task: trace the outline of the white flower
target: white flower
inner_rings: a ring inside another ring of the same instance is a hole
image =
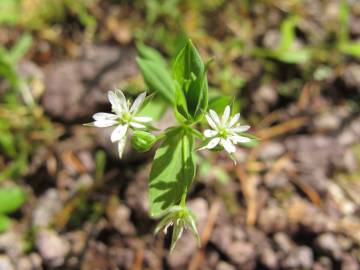
[[[221,145],[230,155],[234,153],[236,149],[235,145],[239,143],[247,143],[251,141],[249,137],[241,136],[241,133],[245,132],[251,127],[247,125],[240,125],[239,120],[241,115],[238,113],[230,119],[230,106],[226,106],[226,107],[222,116],[220,120],[220,118],[215,111],[209,109],[209,113],[205,116],[209,124],[212,129],[206,129],[204,132],[204,136],[209,139],[209,143],[200,149],[214,149],[217,145]]]
[[[142,104],[145,98],[146,92],[142,93],[138,96],[130,107],[122,91],[120,90],[116,90],[114,91],[108,91],[108,98],[112,106],[112,111],[115,113],[108,113],[100,112],[93,115],[93,119],[96,120],[91,124],[96,127],[107,127],[116,126],[111,135],[111,142],[118,142],[118,148],[120,159],[122,156],[126,141],[126,136],[129,129],[146,129],[146,124],[153,120],[151,117],[143,116],[135,116]]]

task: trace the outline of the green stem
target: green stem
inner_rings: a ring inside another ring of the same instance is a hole
[[[187,185],[186,188],[183,193],[181,198],[180,205],[180,206],[185,207],[186,205],[187,189]],[[183,138],[182,143],[182,164],[185,164],[186,150],[185,145],[185,141]],[[186,136],[186,135],[188,131],[188,127],[184,127],[184,135],[182,136]],[[182,173],[183,175],[182,179],[184,179],[184,168],[185,170],[184,166],[182,169]]]

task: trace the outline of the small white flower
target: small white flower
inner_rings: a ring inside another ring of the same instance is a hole
[[[204,136],[209,139],[208,144],[199,149],[214,149],[217,145],[221,145],[231,156],[236,150],[235,145],[239,143],[247,143],[251,141],[251,139],[247,137],[241,135],[241,133],[246,132],[251,127],[247,125],[240,125],[239,120],[241,115],[238,113],[230,119],[230,106],[226,106],[226,107],[222,116],[220,120],[220,118],[215,111],[209,109],[209,113],[205,116],[209,124],[212,129],[206,129],[204,132]]]
[[[146,129],[146,124],[153,120],[151,117],[143,116],[135,116],[142,104],[146,95],[145,91],[138,96],[130,107],[122,91],[120,90],[116,90],[114,91],[108,91],[108,98],[112,106],[112,111],[115,113],[108,113],[100,112],[93,115],[93,119],[96,120],[91,124],[96,127],[107,127],[116,126],[111,135],[111,142],[118,142],[118,149],[120,158],[121,158],[125,147],[126,140],[126,136],[129,129]]]

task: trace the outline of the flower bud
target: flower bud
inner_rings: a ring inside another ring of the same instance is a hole
[[[171,226],[173,227],[172,236],[171,246],[170,251],[172,252],[178,240],[181,236],[183,232],[184,228],[189,228],[192,233],[196,239],[199,246],[200,246],[200,238],[196,226],[195,220],[195,216],[190,209],[182,206],[175,205],[166,210],[162,215],[162,219],[157,226],[155,230],[155,234],[159,232],[163,228],[165,235],[169,227]]]
[[[156,141],[156,136],[148,132],[144,131],[136,130],[138,131],[135,131],[132,137],[132,141],[131,142],[134,149],[139,152],[145,152],[149,150],[151,150],[150,149]]]

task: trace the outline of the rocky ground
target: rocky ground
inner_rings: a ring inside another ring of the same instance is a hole
[[[170,236],[153,234],[156,221],[149,218],[147,197],[148,179],[153,152],[140,155],[127,148],[123,161],[118,159],[116,148],[109,140],[110,130],[83,127],[83,123],[90,122],[92,113],[109,110],[106,92],[115,86],[136,84],[140,77],[136,62],[136,52],[132,35],[115,29],[131,29],[132,23],[113,21],[115,14],[106,15],[98,10],[92,11],[105,20],[104,33],[97,33],[99,42],[74,44],[65,39],[64,44],[43,49],[41,34],[37,38],[38,48],[17,65],[17,69],[23,78],[31,77],[34,84],[30,87],[34,94],[40,87],[39,102],[44,114],[52,120],[55,138],[50,144],[38,147],[31,156],[28,171],[17,183],[25,188],[28,198],[23,207],[11,216],[14,224],[9,231],[0,234],[0,270],[80,269],[84,270],[147,269],[199,269],[231,270],[236,269],[334,269],[353,270],[360,269],[360,195],[360,66],[358,58],[345,57],[328,76],[318,80],[311,77],[300,82],[298,97],[288,96],[279,90],[289,78],[298,78],[305,66],[285,64],[273,59],[265,63],[249,55],[233,57],[239,51],[226,49],[225,37],[244,37],[236,20],[227,16],[233,10],[225,5],[217,9],[216,25],[225,25],[225,30],[216,26],[212,37],[196,38],[204,43],[216,44],[215,39],[225,39],[219,48],[200,49],[200,53],[215,57],[214,71],[210,69],[210,86],[218,83],[217,72],[229,63],[236,75],[241,74],[246,80],[240,91],[233,93],[236,99],[243,101],[242,115],[252,126],[251,132],[261,139],[260,145],[252,149],[240,149],[236,154],[240,163],[236,166],[223,154],[199,152],[197,178],[191,190],[188,205],[196,213],[201,240],[200,249],[188,230],[180,239],[173,253],[169,253]],[[279,37],[279,24],[283,13],[288,11],[287,1],[271,1],[269,14],[260,3],[252,12],[254,23],[252,44],[259,43],[270,49]],[[332,25],[336,1],[331,1],[323,16],[319,1],[306,1],[309,5],[302,14],[310,19],[298,29],[299,37],[309,35],[316,40],[325,39],[326,30],[314,26],[323,23]],[[351,38],[359,39],[359,17],[352,16],[350,26]],[[172,113],[167,113],[157,126],[164,128],[172,121]],[[62,26],[75,36],[76,31],[69,24]],[[130,12],[137,21],[136,12],[122,9],[119,14]],[[0,79],[0,98],[6,89]],[[229,74],[223,85],[237,76]],[[312,43],[311,39],[302,38],[300,43]],[[77,53],[71,56],[75,44]],[[265,74],[271,78],[260,80]],[[354,3],[355,14],[360,14]]]
[[[261,146],[251,150],[240,149],[237,155],[242,162],[236,167],[224,156],[217,157],[209,152],[200,156],[198,179],[191,192],[189,205],[197,215],[202,245],[200,249],[187,231],[172,254],[168,253],[169,239],[163,235],[153,236],[155,222],[148,217],[147,182],[150,167],[146,157],[141,158],[129,151],[125,162],[117,160],[113,145],[106,142],[107,134],[79,125],[100,108],[106,108],[106,90],[117,80],[137,74],[133,49],[116,50],[110,47],[94,47],[91,54],[98,62],[86,57],[79,60],[63,61],[43,71],[32,63],[22,63],[22,70],[39,74],[45,78],[46,91],[41,103],[47,114],[66,127],[57,143],[50,148],[40,148],[32,160],[31,173],[22,180],[31,195],[19,218],[19,222],[9,231],[0,235],[0,270],[45,269],[217,269],[221,270],[242,269],[359,269],[360,247],[360,225],[359,210],[360,202],[359,161],[360,115],[349,111],[348,107],[340,105],[331,106],[329,110],[319,110],[319,103],[325,108],[330,101],[319,95],[304,105],[294,104],[281,109],[279,119],[265,119],[251,130],[262,139]],[[108,156],[105,173],[101,177],[97,176],[94,150],[104,148]],[[276,91],[271,89],[255,89],[266,92],[263,96],[265,100],[273,96],[277,99]],[[121,59],[110,69],[113,59]],[[267,105],[258,101],[255,105],[263,107]]]

